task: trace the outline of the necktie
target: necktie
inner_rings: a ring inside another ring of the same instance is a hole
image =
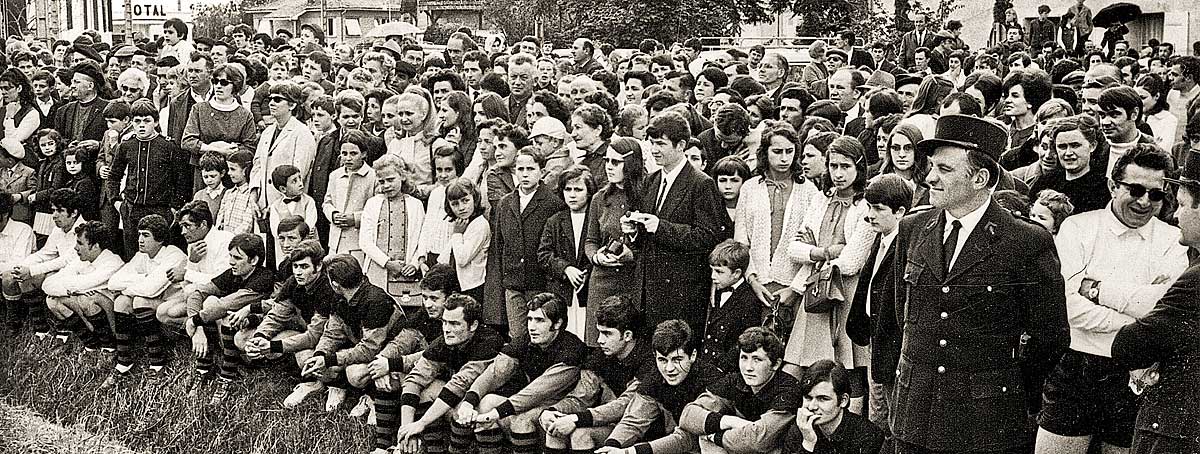
[[[298,202],[302,199],[298,196],[293,198],[285,197],[282,200],[284,204],[288,204]]]
[[[962,226],[960,221],[954,220],[952,223],[952,228],[950,233],[943,245],[943,253],[944,269],[948,274],[952,262],[957,245],[959,233]]]
[[[668,187],[667,186],[667,180],[664,173],[662,179],[662,183],[656,202],[655,210],[656,212],[660,211],[664,202]]]

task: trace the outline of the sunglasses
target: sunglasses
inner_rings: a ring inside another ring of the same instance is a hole
[[[234,83],[230,80],[225,78],[217,78],[212,80],[214,84],[223,86],[226,85],[231,85]]]
[[[136,87],[125,86],[121,86],[120,89],[122,92],[129,93],[136,93],[141,92],[141,89]]]
[[[1150,189],[1139,184],[1129,183],[1118,180],[1114,180],[1114,182],[1126,188],[1132,198],[1139,199],[1144,195],[1148,195],[1149,200],[1152,202],[1161,202],[1166,198],[1167,194],[1166,192],[1160,189]]]
[[[289,99],[282,96],[271,96],[268,98],[269,102],[290,102],[290,100]]]

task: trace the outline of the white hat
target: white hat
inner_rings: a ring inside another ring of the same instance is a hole
[[[530,133],[530,138],[545,135],[560,140],[565,139],[567,133],[564,124],[558,119],[551,117],[543,117],[535,122]]]

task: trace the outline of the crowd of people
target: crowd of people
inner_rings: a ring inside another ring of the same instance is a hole
[[[358,398],[350,412],[374,425],[376,452],[823,453],[1045,453],[1200,452],[1197,268],[1188,268],[1200,235],[1200,57],[1174,55],[1170,44],[1114,41],[1107,51],[1086,40],[1066,47],[1039,28],[1030,40],[1015,22],[994,45],[973,50],[958,37],[962,23],[930,24],[920,15],[897,42],[858,43],[853,31],[813,43],[803,66],[764,46],[705,53],[697,38],[668,46],[649,38],[630,54],[581,36],[560,59],[553,43],[526,36],[508,49],[486,53],[461,29],[437,52],[399,36],[363,47],[327,43],[322,28],[308,24],[270,36],[237,24],[218,37],[193,36],[179,19],[166,20],[161,38],[112,47],[90,34],[46,45],[10,39],[0,60],[4,134],[0,140],[0,267],[7,332],[113,356],[107,393],[190,369],[187,396],[223,406],[249,363],[277,364],[299,383],[281,404],[291,409],[322,393],[329,413]],[[188,343],[193,357],[177,357],[175,342]]]

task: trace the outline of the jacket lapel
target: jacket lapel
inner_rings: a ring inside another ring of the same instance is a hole
[[[945,274],[942,258],[942,234],[944,230],[945,216],[944,210],[939,209],[936,215],[931,218],[921,229],[912,246],[914,261],[924,266],[924,271],[930,273],[934,280],[939,283],[943,282]]]
[[[691,172],[695,171],[689,162],[684,162],[681,171],[673,183],[667,188],[668,192],[664,198],[662,208],[656,215],[661,219],[665,219],[669,218],[681,200],[680,194],[686,190],[686,186],[690,185],[690,181],[692,178]],[[661,191],[661,180],[658,184]],[[661,177],[665,177],[665,172]]]
[[[963,248],[948,275],[946,281],[955,279],[991,255],[993,251],[993,243],[1001,237],[1002,230],[999,225],[1002,208],[992,202],[964,244]]]
[[[522,220],[540,204],[547,195],[547,185],[539,185],[528,204],[524,210],[520,210],[518,199],[518,209],[520,212],[520,217]]]

